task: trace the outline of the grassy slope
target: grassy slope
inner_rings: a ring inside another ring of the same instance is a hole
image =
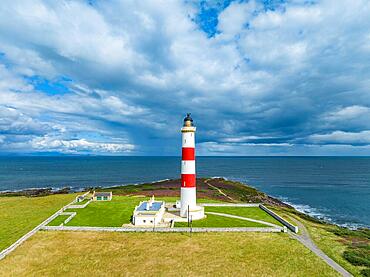
[[[295,211],[288,209],[274,208],[278,213],[288,220],[291,218],[298,220],[306,227],[309,233],[311,238],[323,252],[324,252],[331,258],[343,267],[348,271],[355,276],[362,276],[361,271],[366,267],[360,266],[355,266],[348,262],[342,255],[344,251],[348,249],[349,242],[342,236],[337,235],[333,232],[341,228],[336,226],[318,222],[305,215],[300,215]],[[289,221],[293,222],[292,220]]]
[[[344,243],[343,239],[333,233],[329,231],[322,225],[307,221],[304,221],[304,223],[309,232],[311,237],[318,246],[330,257],[345,268],[354,275],[360,276],[360,270],[364,268],[362,267],[355,266],[351,264],[342,256],[343,252],[347,249],[347,245]]]
[[[4,249],[9,246],[22,236],[35,227],[62,207],[72,201],[77,196],[74,194],[57,194],[59,195],[54,195],[39,197],[0,197],[0,250]]]
[[[267,276],[338,276],[333,270],[298,242],[290,238],[286,234],[222,233],[215,233],[193,234],[190,238],[189,234],[139,233],[54,232],[40,232],[16,250],[16,255],[11,255],[1,262],[1,274],[16,276],[117,276],[127,275],[134,276],[148,275],[153,276]]]
[[[347,250],[350,244],[344,237],[336,235],[332,232],[339,227],[324,224],[320,224],[305,220],[303,222],[309,232],[311,237],[316,244],[330,257],[345,268],[355,276],[361,276],[361,270],[365,268],[364,266],[355,266],[348,262],[343,256],[343,252]],[[369,244],[369,241],[366,242]]]
[[[215,212],[228,214],[251,218],[268,222],[275,224],[279,226],[282,226],[282,224],[276,220],[264,211],[258,207],[206,207],[205,211],[208,212]]]

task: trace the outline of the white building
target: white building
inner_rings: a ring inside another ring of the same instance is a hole
[[[80,196],[77,196],[75,202],[78,202],[76,203],[81,202],[85,200],[85,197],[82,195],[78,195]]]
[[[133,224],[136,226],[156,226],[162,223],[163,219],[163,216],[165,212],[165,202],[163,201],[155,201],[154,196],[147,201],[143,201],[137,206],[135,208],[133,215]]]
[[[111,201],[112,199],[112,192],[95,192],[94,190],[93,196],[93,200],[96,201]]]

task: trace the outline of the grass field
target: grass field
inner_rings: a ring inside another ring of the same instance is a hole
[[[209,214],[206,215],[208,216],[204,219],[193,221],[192,226],[195,227],[270,227],[263,224],[253,222],[244,220],[215,215]],[[176,222],[174,227],[188,227],[188,223],[186,222]]]
[[[206,233],[189,235],[176,233],[172,234],[158,233],[108,233],[86,232],[40,232],[22,245],[11,255],[0,262],[0,275],[7,276],[135,276],[279,276],[339,276],[332,269],[297,241],[282,233],[275,234],[259,233]]]
[[[42,222],[58,210],[73,200],[77,196],[74,194],[59,194],[40,197],[0,197],[0,250],[4,249],[9,246],[22,236]]]
[[[275,224],[279,226],[283,226],[281,223],[272,217],[264,211],[258,207],[205,207],[205,211],[208,212],[215,212],[229,214],[234,215],[251,218],[264,221]]]

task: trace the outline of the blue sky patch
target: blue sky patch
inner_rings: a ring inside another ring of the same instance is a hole
[[[73,81],[69,78],[65,77],[61,77],[58,79],[54,81],[49,80],[40,76],[35,76],[29,77],[25,77],[28,82],[33,85],[36,90],[39,91],[43,92],[49,95],[62,95],[67,93],[71,91],[70,90],[68,86],[68,83]]]

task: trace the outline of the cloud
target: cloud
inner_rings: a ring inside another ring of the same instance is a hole
[[[340,107],[334,111],[329,112],[323,115],[323,121],[325,122],[326,128],[339,128],[343,130],[354,131],[360,131],[366,129],[370,129],[370,120],[369,122],[370,114],[370,108],[363,106],[355,105],[353,106],[344,107],[344,108]]]
[[[362,131],[357,133],[351,132],[336,131],[328,134],[315,134],[310,136],[309,138],[313,143],[326,144],[338,144],[359,145],[370,145],[370,131],[368,130],[366,131]]]
[[[198,128],[197,136],[202,154],[277,154],[350,154],[355,153],[370,154],[364,136],[370,127],[368,122],[370,102],[369,56],[370,4],[365,0],[341,1],[326,0],[318,2],[296,1],[266,3],[266,1],[221,1],[206,3],[195,1],[97,1],[90,5],[83,1],[60,1],[54,2],[38,0],[24,1],[12,0],[0,5],[0,151],[29,152],[52,151],[64,153],[117,153],[145,155],[179,155],[179,127],[185,112],[192,112]]]
[[[36,138],[31,141],[31,145],[33,149],[45,151],[49,152],[52,151],[59,151],[63,153],[79,153],[83,152],[104,153],[114,153],[123,154],[126,152],[130,152],[134,149],[134,145],[130,144],[120,143],[102,143],[87,141],[86,139],[62,140],[54,138],[46,137]]]

